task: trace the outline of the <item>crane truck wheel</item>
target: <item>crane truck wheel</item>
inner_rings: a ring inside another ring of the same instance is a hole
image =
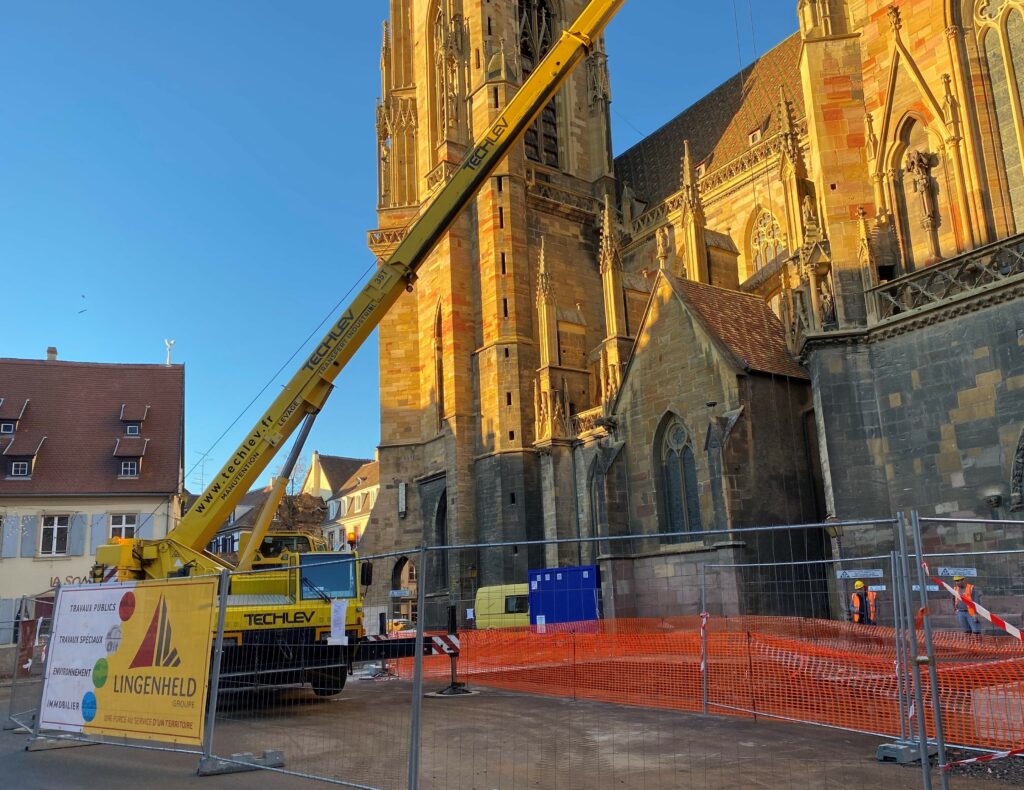
[[[320,697],[329,697],[341,693],[344,689],[348,673],[346,666],[312,670],[308,674],[308,680],[315,694]]]

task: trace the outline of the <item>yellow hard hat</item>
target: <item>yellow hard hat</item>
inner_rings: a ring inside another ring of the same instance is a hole
[[[953,577],[953,581],[955,582],[959,581],[963,581],[965,577],[961,575],[957,575]]]
[[[854,584],[855,589],[862,589],[866,586],[865,585],[863,581],[858,581]]]

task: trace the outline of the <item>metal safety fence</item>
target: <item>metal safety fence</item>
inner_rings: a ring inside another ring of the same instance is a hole
[[[962,633],[948,584],[960,574],[973,580],[974,600],[1019,626],[1023,522],[957,521],[908,517],[696,533],[418,547],[374,556],[331,555],[220,576],[212,609],[209,682],[202,743],[162,746],[200,756],[200,773],[260,769],[358,788],[527,787],[723,787],[743,784],[922,787],[967,786],[975,781],[954,762],[1024,745],[1024,649],[1020,640],[986,620],[979,635]],[[872,593],[869,618],[856,623],[851,610],[857,593]],[[12,687],[23,702],[39,695],[39,680]],[[71,735],[94,742],[142,745],[137,739]]]
[[[53,599],[51,590],[37,596],[26,596],[17,600],[12,619],[5,624],[12,636],[12,642],[6,647],[7,659],[0,668],[0,685],[8,685],[7,714],[3,722],[3,729],[18,729],[31,732],[35,726],[41,692],[46,649],[49,641]]]

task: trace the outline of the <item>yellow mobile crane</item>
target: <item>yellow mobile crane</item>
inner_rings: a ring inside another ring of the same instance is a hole
[[[284,494],[286,483],[314,420],[333,388],[333,381],[404,290],[412,290],[419,266],[511,148],[550,100],[577,64],[584,58],[624,0],[591,0],[477,142],[444,188],[411,227],[402,242],[333,325],[178,524],[163,538],[125,540],[98,548],[91,579],[124,581],[217,574],[230,565],[205,549],[217,531],[289,437],[298,430],[293,447],[250,536],[240,550],[237,569],[248,570]],[[365,639],[360,588],[371,583],[372,568],[348,552],[291,553],[275,570],[232,576],[225,619],[225,666],[272,676],[271,682],[309,681],[318,694],[336,694],[343,688],[348,667],[357,656],[368,660],[378,657]],[[349,598],[346,620],[347,647],[327,645],[332,602],[334,598]]]

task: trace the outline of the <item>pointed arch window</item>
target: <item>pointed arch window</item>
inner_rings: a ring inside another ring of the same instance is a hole
[[[555,17],[549,0],[518,0],[518,31],[521,75],[524,82],[551,47],[555,36]],[[541,112],[540,116],[524,134],[527,159],[555,168],[559,167],[557,110],[554,98]]]
[[[779,224],[772,212],[766,209],[761,209],[756,216],[752,225],[749,243],[749,257],[752,267],[752,273],[757,271],[786,257],[789,253],[787,246],[783,240]]]
[[[450,12],[446,0],[437,3],[433,21],[433,115],[431,121],[434,145],[438,146],[446,140],[459,140],[462,121],[460,110],[463,92],[462,87],[461,66],[464,50],[463,31],[461,17]]]
[[[992,100],[1000,139],[997,147],[1005,170],[1013,218],[1018,232],[1024,230],[1024,134],[1024,119],[1021,108],[1024,101],[1024,3],[1019,0],[976,0],[975,18],[988,71],[992,92]]]
[[[697,532],[701,530],[701,519],[696,464],[691,435],[678,417],[673,417],[662,432],[659,450],[663,513],[663,530],[669,532]]]

